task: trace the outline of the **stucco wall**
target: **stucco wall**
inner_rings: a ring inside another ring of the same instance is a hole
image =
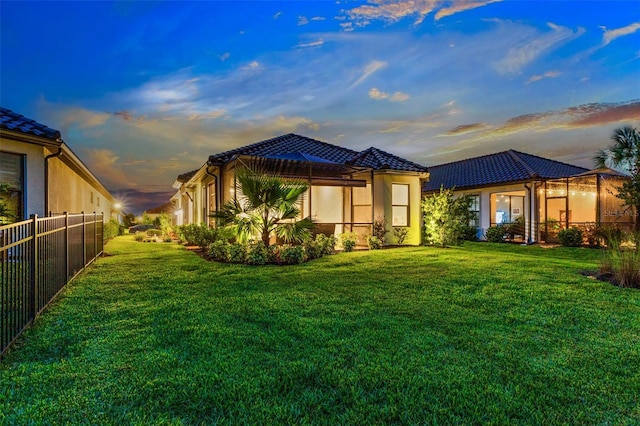
[[[58,158],[53,158],[49,160],[49,211],[56,213],[68,212],[71,213],[79,213],[79,212],[104,214],[107,221],[110,218],[112,205],[106,194],[105,194],[85,180]]]
[[[393,234],[392,219],[392,184],[396,183],[409,185],[409,215],[408,220],[409,226],[409,232],[403,244],[413,245],[417,245],[421,244],[421,226],[422,222],[421,205],[421,189],[420,178],[417,176],[387,173],[374,173],[374,218],[384,214],[386,222],[386,226],[389,231],[386,236],[385,244],[396,244]]]
[[[24,172],[25,178],[25,194],[24,219],[28,218],[31,214],[44,215],[45,202],[44,197],[44,149],[40,146],[34,144],[19,142],[2,138],[0,141],[0,151],[9,152],[9,153],[26,155],[25,168]]]

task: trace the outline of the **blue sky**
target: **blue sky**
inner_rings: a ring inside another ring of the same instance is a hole
[[[612,130],[625,124],[640,125],[640,1],[388,1],[351,1],[54,2],[4,1],[0,4],[1,105],[62,131],[64,140],[111,191],[167,192],[176,175],[200,167],[211,154],[291,132],[359,150],[374,146],[428,166],[513,149],[591,168],[594,152],[607,145]],[[143,198],[159,204],[169,199],[149,194]]]

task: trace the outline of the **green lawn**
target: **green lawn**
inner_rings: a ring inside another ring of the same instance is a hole
[[[596,268],[599,251],[470,243],[458,249],[408,248],[338,254],[301,265],[256,267],[211,263],[175,244],[135,243],[130,236],[117,238],[105,247],[108,255],[79,276],[0,363],[0,424],[376,424],[640,424],[640,292],[595,281],[580,275],[581,270]]]

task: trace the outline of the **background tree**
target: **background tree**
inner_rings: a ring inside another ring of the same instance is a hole
[[[611,137],[612,144],[610,147],[600,150],[594,158],[596,167],[607,167],[611,166],[625,171],[630,174],[631,179],[625,182],[620,186],[616,188],[618,191],[618,197],[623,201],[625,205],[635,208],[635,215],[640,211],[640,129],[629,126],[625,126],[614,131]],[[640,233],[640,223],[635,216],[635,231]]]
[[[424,217],[425,241],[428,244],[439,245],[443,247],[450,245],[460,245],[463,241],[474,215],[470,210],[472,200],[470,196],[463,196],[455,198],[453,195],[454,189],[445,189],[441,187],[440,192],[427,197],[423,199],[422,205]]]
[[[308,217],[300,220],[300,210],[298,203],[308,189],[306,182],[298,179],[286,179],[246,167],[242,167],[236,170],[237,198],[226,202],[220,210],[212,215],[220,225],[232,227],[236,236],[242,240],[246,240],[256,235],[260,236],[265,246],[269,246],[271,236],[274,234],[284,239],[285,243],[300,242],[311,235],[310,231],[313,226],[313,221]]]

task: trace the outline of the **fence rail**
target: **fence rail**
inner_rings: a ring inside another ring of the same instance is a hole
[[[103,232],[104,218],[102,214],[66,214],[40,218],[34,215],[28,220],[0,227],[0,357],[16,339],[48,305],[71,279],[97,258],[103,252]]]

